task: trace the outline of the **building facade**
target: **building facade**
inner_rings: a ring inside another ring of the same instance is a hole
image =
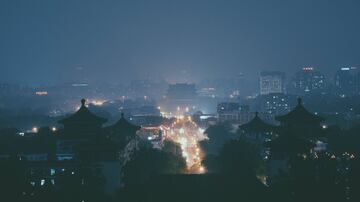
[[[336,87],[339,94],[346,96],[359,94],[360,90],[360,72],[358,68],[356,67],[344,67],[346,68],[342,68],[336,72],[334,80],[335,80],[335,87]]]
[[[260,84],[260,95],[265,95],[273,93],[284,93],[285,89],[285,73],[277,71],[264,71],[260,73],[259,86]]]
[[[296,73],[291,82],[290,85],[289,89],[291,93],[297,94],[316,93],[320,93],[324,91],[326,87],[325,76],[320,72],[316,70],[312,67],[304,67],[304,68]]]

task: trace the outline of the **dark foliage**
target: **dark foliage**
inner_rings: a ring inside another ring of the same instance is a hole
[[[233,138],[234,138],[235,134],[231,133],[231,124],[227,123],[219,123],[219,124],[208,127],[205,132],[207,134],[208,138],[208,140],[204,140],[200,142],[200,146],[205,153],[206,155],[213,154],[217,155],[220,151],[221,150],[223,145],[229,140]]]
[[[131,160],[127,163],[123,169],[124,175],[124,180],[125,184],[142,184],[147,181],[151,177],[156,175],[165,174],[175,174],[184,172],[186,165],[184,158],[182,156],[174,154],[173,152],[168,152],[150,148],[142,148],[135,153]],[[170,147],[177,147],[175,146],[167,146]]]

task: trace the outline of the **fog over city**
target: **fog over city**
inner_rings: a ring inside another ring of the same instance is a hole
[[[350,0],[100,0],[0,0],[0,201],[9,202],[230,202],[238,201],[247,202],[360,202],[360,11],[360,1]]]
[[[161,78],[174,82],[195,82],[204,78],[227,77],[242,72],[249,80],[256,79],[261,70],[279,70],[288,73],[293,73],[304,66],[313,66],[331,77],[334,71],[341,67],[360,65],[358,53],[360,29],[358,25],[359,14],[358,10],[359,2],[351,0],[345,1],[253,1],[188,0],[180,1],[171,0],[147,1],[84,1],[80,0],[74,1],[15,1],[5,0],[0,2],[0,18],[1,28],[0,37],[1,71],[0,78],[5,81],[39,85],[74,81],[80,76],[85,76],[92,82],[128,82],[134,79],[143,79],[149,77],[157,79]],[[78,68],[84,69],[79,73]]]

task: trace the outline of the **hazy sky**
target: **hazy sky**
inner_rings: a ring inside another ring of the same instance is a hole
[[[360,66],[360,0],[300,0],[296,1],[286,0],[277,1],[235,0],[162,0],[97,1],[87,0],[0,0],[0,81],[20,82],[34,84],[55,83],[74,80],[80,77],[93,81],[106,81],[117,82],[147,77],[167,78],[171,81],[180,80],[194,80],[206,77],[229,76],[242,72],[251,79],[255,79],[259,71],[272,69],[285,71],[291,73],[304,66],[314,66],[328,75],[343,66]]]

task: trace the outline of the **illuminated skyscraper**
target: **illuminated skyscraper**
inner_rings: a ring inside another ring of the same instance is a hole
[[[275,71],[264,71],[260,73],[260,78],[259,83],[260,81],[260,94],[263,95],[267,95],[273,93],[284,93],[285,89],[284,87],[285,79],[285,75],[283,72]]]
[[[325,76],[321,73],[317,71],[312,67],[305,67],[301,69],[303,70],[297,72],[294,77],[290,85],[289,91],[290,89],[291,93],[299,94],[303,94],[307,93],[320,92],[324,91],[326,86],[325,80]]]
[[[355,67],[346,67],[339,70],[338,70],[335,76],[335,85],[337,88],[338,92],[342,95],[352,95],[359,94],[360,90],[360,70]]]

